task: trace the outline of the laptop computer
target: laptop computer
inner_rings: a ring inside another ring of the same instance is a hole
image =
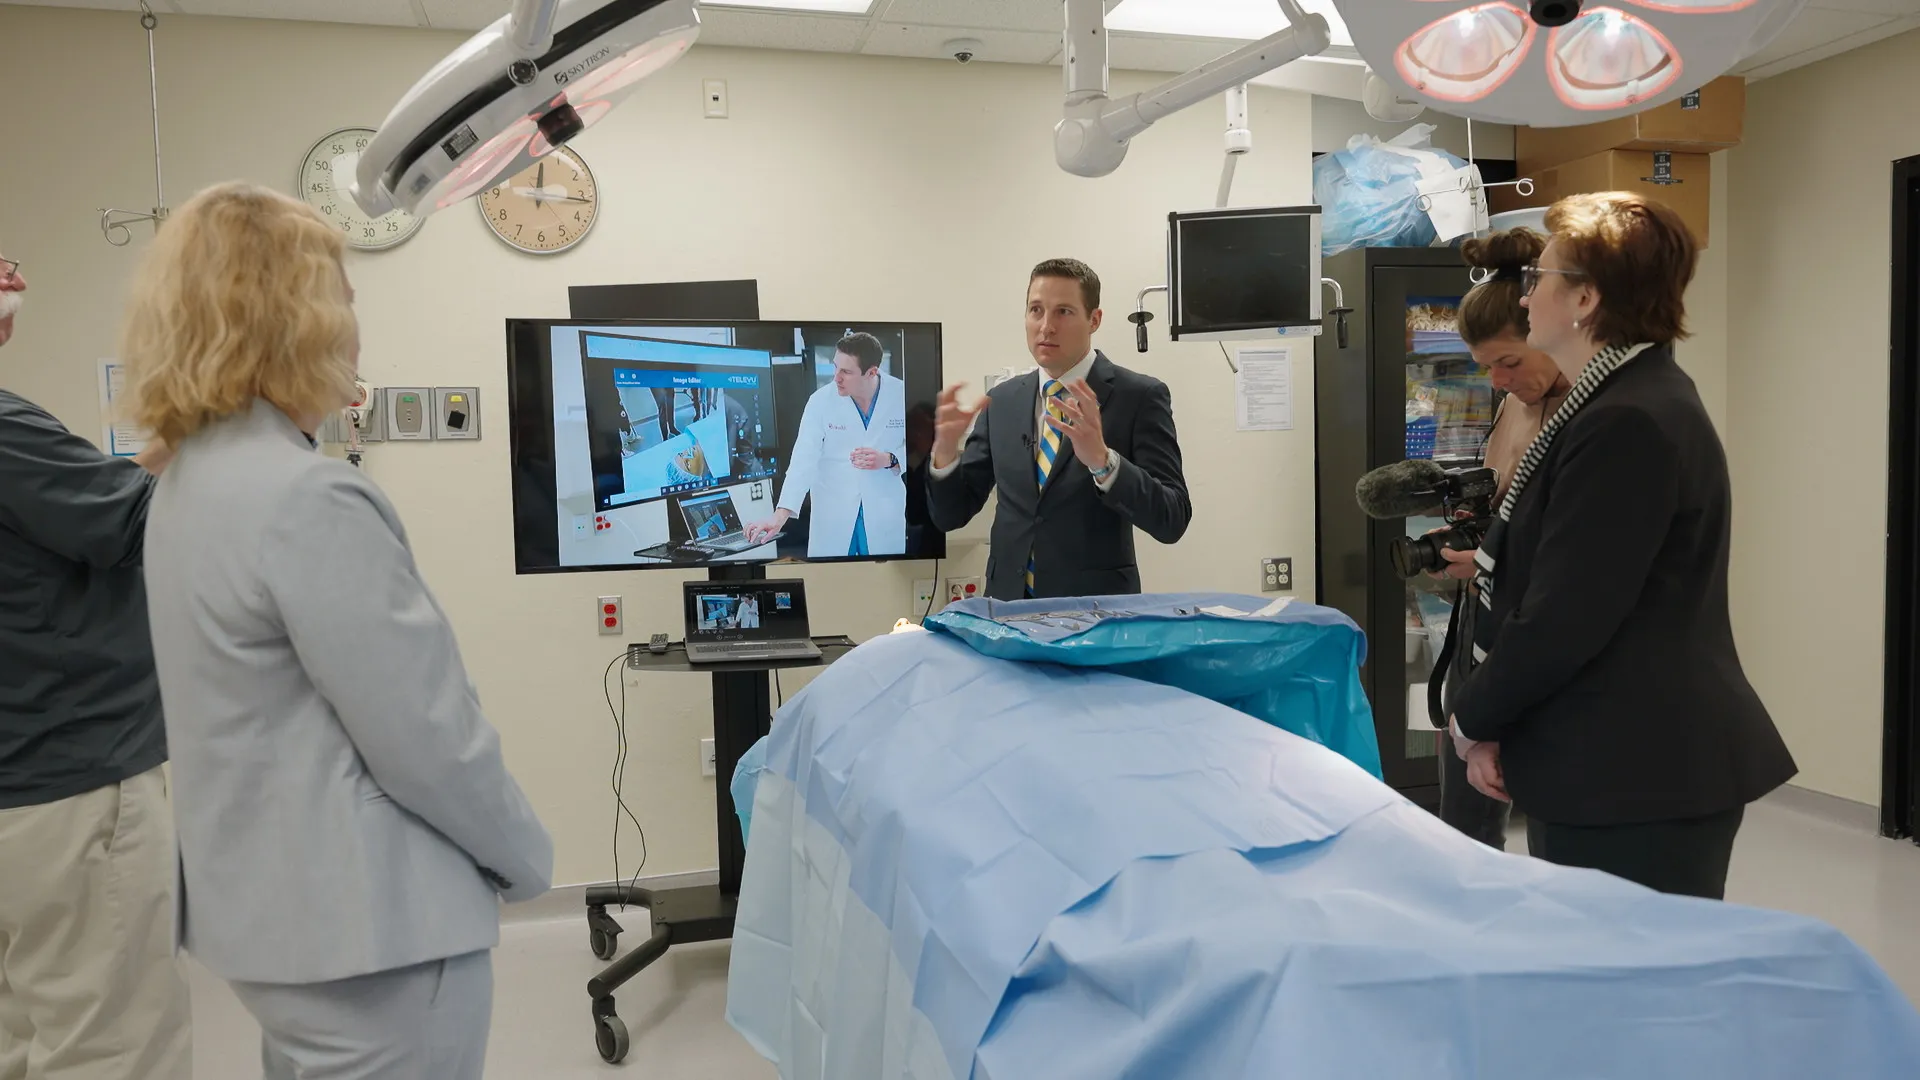
[[[686,653],[689,663],[720,663],[750,661],[812,659],[822,654],[811,640],[803,580],[753,580],[732,582],[697,581],[684,583]]]
[[[690,539],[682,547],[716,555],[735,554],[772,542],[779,537],[778,533],[758,541],[748,540],[730,491],[720,491],[715,493],[681,500],[680,511]]]

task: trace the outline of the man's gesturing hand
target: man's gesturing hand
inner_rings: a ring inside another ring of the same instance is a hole
[[[983,397],[974,406],[962,406],[959,401],[959,392],[965,384],[957,383],[949,386],[938,396],[935,437],[931,458],[932,468],[943,469],[953,464],[959,457],[964,443],[975,417],[989,405],[989,399]]]
[[[1108,461],[1108,447],[1104,440],[1101,413],[1096,395],[1086,380],[1076,380],[1067,386],[1068,394],[1058,398],[1059,408],[1066,418],[1063,424],[1049,412],[1046,418],[1049,425],[1068,439],[1077,458],[1090,470],[1105,468]]]

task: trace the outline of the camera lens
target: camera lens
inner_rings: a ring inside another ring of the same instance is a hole
[[[563,104],[541,116],[538,122],[538,128],[552,146],[557,147],[561,146],[585,130],[586,124],[571,104]]]
[[[1389,549],[1389,559],[1395,570],[1403,579],[1412,580],[1424,573],[1438,572],[1444,569],[1445,563],[1440,553],[1439,535],[1419,537],[1397,537],[1391,543]]]
[[[1552,28],[1567,25],[1580,15],[1583,5],[1582,0],[1533,0],[1531,7],[1531,16],[1534,22],[1543,27]]]

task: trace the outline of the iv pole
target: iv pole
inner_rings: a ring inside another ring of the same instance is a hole
[[[157,67],[154,34],[158,21],[146,0],[140,0],[141,24],[147,36],[154,152],[155,187],[156,192],[155,205],[151,212],[145,213],[101,207],[100,227],[107,242],[116,247],[126,246],[133,239],[128,225],[150,220],[157,228],[168,216],[164,195],[160,148],[160,131],[157,100]]]

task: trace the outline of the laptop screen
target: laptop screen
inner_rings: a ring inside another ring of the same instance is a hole
[[[744,528],[737,511],[730,490],[681,500],[681,510],[690,538],[695,541],[713,540],[729,534],[742,532]]]
[[[802,639],[810,636],[803,582],[798,580],[769,581],[689,582],[685,584],[686,640],[690,643]]]

